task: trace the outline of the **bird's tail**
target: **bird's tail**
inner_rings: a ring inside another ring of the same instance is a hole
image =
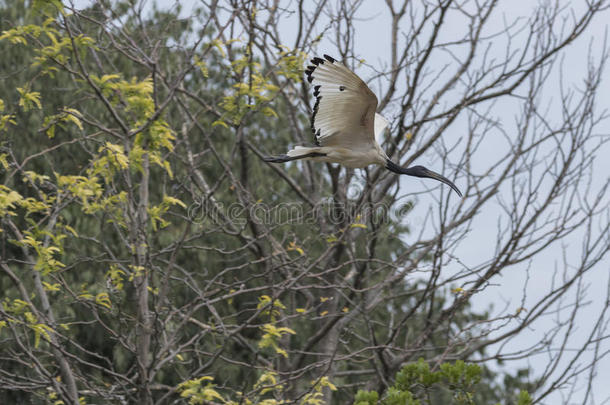
[[[282,163],[294,160],[309,158],[322,157],[326,156],[326,153],[321,152],[321,147],[309,147],[298,146],[283,155],[262,157],[264,161],[274,163]]]

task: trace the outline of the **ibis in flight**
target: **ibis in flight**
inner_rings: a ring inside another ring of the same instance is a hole
[[[312,64],[306,71],[307,79],[314,87],[314,95],[316,99],[311,120],[311,127],[314,134],[315,146],[311,147],[297,146],[284,155],[263,157],[265,162],[280,163],[301,159],[340,164],[352,168],[362,168],[372,164],[380,165],[395,173],[424,178],[430,178],[447,184],[461,197],[461,193],[454,183],[445,177],[422,166],[402,167],[392,161],[376,141],[376,136],[380,135],[388,125],[388,121],[376,112],[378,101],[376,96],[360,78],[345,66],[328,55],[324,55],[324,59],[317,57],[311,60]]]

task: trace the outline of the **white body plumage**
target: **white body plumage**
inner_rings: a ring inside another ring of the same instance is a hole
[[[374,164],[385,166],[388,158],[386,154],[377,141],[388,124],[384,117],[375,113],[375,137],[366,143],[351,145],[351,147],[333,146],[310,147],[298,146],[286,153],[291,157],[296,157],[309,155],[313,153],[320,153],[325,155],[323,156],[306,158],[316,161],[335,163],[339,163],[347,167],[354,168],[362,168]]]

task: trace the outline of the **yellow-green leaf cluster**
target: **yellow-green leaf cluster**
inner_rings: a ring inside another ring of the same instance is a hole
[[[296,244],[296,242],[292,241],[292,243],[291,241],[286,249],[288,251],[295,251],[299,253],[300,255],[304,255],[305,253],[303,249]]]
[[[57,283],[52,284],[45,281],[42,281],[43,287],[45,291],[54,292],[60,291],[60,285],[61,284]]]
[[[202,376],[202,377],[185,381],[177,386],[177,390],[182,398],[188,399],[190,405],[202,404],[206,404],[210,401],[218,400],[225,403],[227,402],[215,388],[216,386],[213,382],[213,377],[209,376]]]
[[[33,171],[24,171],[23,181],[32,183],[33,185],[37,184],[41,185],[50,180],[50,177],[46,175],[40,174]]]
[[[105,97],[109,97],[112,93],[111,83],[116,80],[120,79],[121,76],[118,74],[110,74],[104,75],[100,77],[92,73],[90,76],[91,81],[100,89]]]
[[[41,337],[48,341],[50,340],[50,334],[53,333],[53,329],[44,323],[39,323],[37,317],[32,312],[25,310],[29,308],[29,304],[22,300],[16,299],[11,302],[7,299],[5,299],[2,304],[4,311],[16,317],[8,317],[6,321],[0,322],[0,329],[7,326],[7,320],[9,323],[20,324],[26,326],[34,332],[34,347],[37,348],[40,343]]]
[[[151,123],[149,129],[150,139],[148,147],[153,150],[158,150],[165,149],[169,151],[172,151],[174,147],[173,142],[175,135],[173,131],[167,122],[161,119],[157,119]]]
[[[27,88],[22,87],[18,87],[17,90],[20,96],[18,104],[22,108],[25,113],[34,107],[41,109],[42,107],[40,99],[40,92],[31,91]]]
[[[20,202],[20,206],[26,210],[26,217],[31,214],[38,213],[49,213],[50,206],[47,202],[38,200],[32,197],[27,197]],[[54,199],[51,196],[50,200]]]
[[[38,323],[37,317],[30,312],[25,313],[26,322],[27,326],[34,332],[35,338],[34,347],[37,348],[40,343],[41,336],[45,338],[45,340],[50,341],[50,335],[53,331],[53,329],[47,325],[42,323]]]
[[[112,304],[109,297],[108,293],[104,292],[103,292],[96,295],[95,300],[97,304],[106,307],[107,309],[111,309],[112,308]]]
[[[331,382],[327,376],[323,376],[317,380],[312,382],[313,387],[313,391],[303,396],[300,403],[302,405],[323,405],[323,394],[322,390],[326,387],[333,391],[337,390],[336,386]]]
[[[34,269],[41,272],[44,275],[57,271],[66,266],[55,258],[55,254],[63,254],[62,240],[67,236],[61,233],[54,234],[47,231],[41,231],[35,232],[25,231],[24,234],[26,236],[17,242],[19,246],[32,248],[36,252],[37,260]],[[46,243],[40,238],[45,238],[46,236],[51,243]]]
[[[150,161],[166,170],[171,178],[173,174],[169,162],[163,159],[161,151],[172,151],[174,147],[175,134],[168,123],[162,117],[157,117],[151,122],[155,112],[155,103],[153,97],[153,81],[149,76],[140,81],[135,77],[128,81],[121,79],[121,75],[112,74],[99,77],[91,74],[91,80],[118,110],[122,109],[128,124],[135,136],[135,140],[129,152],[129,158],[125,160],[131,168],[142,171],[142,158],[146,153]]]
[[[68,190],[71,194],[80,199],[84,207],[85,212],[89,213],[91,208],[90,204],[92,201],[96,201],[100,199],[103,190],[98,178],[95,176],[89,176],[89,177],[74,175],[60,175],[56,173],[57,185],[62,189]],[[108,173],[111,168],[102,168],[105,169],[104,173]],[[102,169],[100,164],[98,168]],[[109,159],[112,161],[113,157]]]
[[[25,309],[29,308],[29,304],[25,301],[20,299],[14,299],[11,301],[6,297],[2,304],[4,311],[11,314],[16,316],[24,313]]]
[[[90,37],[81,34],[71,38],[67,36],[57,39],[58,32],[54,30],[45,30],[44,32],[51,43],[35,51],[37,55],[34,60],[31,67],[44,66],[43,73],[48,73],[52,75],[58,69],[51,64],[57,64],[64,65],[68,63],[73,46],[78,49],[84,49],[88,47],[93,47],[95,41]]]
[[[107,272],[105,276],[109,279],[112,286],[118,290],[122,290],[124,285],[124,277],[126,273],[122,270],[121,270],[119,266],[114,263]]]
[[[29,25],[18,26],[8,30],[4,30],[0,36],[0,40],[7,40],[13,44],[20,44],[27,45],[26,37],[30,36],[34,38],[38,38],[43,31],[45,27],[44,25],[42,26],[31,24]]]
[[[277,318],[280,314],[280,311],[286,308],[279,299],[273,299],[267,295],[263,295],[259,297],[259,302],[257,305],[257,309],[262,309],[261,314],[269,316],[270,322],[276,322]]]
[[[105,145],[99,148],[100,156],[93,163],[93,167],[92,174],[101,176],[105,179],[106,183],[110,183],[115,174],[129,167],[129,160],[126,154],[125,154],[123,146],[107,142],[106,141]]]
[[[259,394],[264,395],[269,392],[280,392],[283,390],[284,386],[278,383],[277,373],[271,370],[267,371],[261,375],[256,383],[255,382],[254,388],[260,390]]]
[[[208,78],[209,77],[209,73],[208,68],[206,62],[200,59],[196,56],[194,58],[194,65],[199,68],[199,69],[201,73],[204,78]]]
[[[55,134],[55,129],[57,125],[64,130],[66,128],[65,123],[71,123],[77,126],[81,130],[83,130],[83,127],[81,119],[82,115],[78,110],[72,108],[64,107],[60,113],[53,115],[45,117],[43,123],[43,127],[46,133],[49,138],[53,138]]]
[[[250,110],[256,110],[261,109],[266,116],[277,116],[274,110],[271,107],[264,105],[273,99],[279,89],[277,86],[271,83],[259,72],[256,71],[249,75],[249,81],[237,83],[232,86],[234,90],[232,94],[225,96],[220,104],[224,110],[228,121],[235,124],[239,123],[246,113]],[[235,67],[239,72],[240,66]]]
[[[305,52],[297,50],[292,50],[285,46],[281,46],[283,50],[280,53],[280,57],[278,60],[278,74],[282,75],[291,81],[297,83],[301,81],[303,76],[303,67],[307,59],[307,55]]]
[[[94,295],[90,293],[87,289],[85,284],[81,285],[81,290],[78,295],[79,298],[86,300],[92,300],[94,299]]]
[[[212,124],[214,126],[219,125],[228,128],[228,124],[238,125],[249,111],[257,111],[268,117],[278,117],[271,103],[279,91],[279,87],[271,81],[271,75],[264,73],[261,65],[252,56],[250,49],[247,46],[241,57],[231,61],[231,69],[235,77],[241,80],[232,86],[232,91],[223,98],[220,105],[224,111],[223,116]],[[303,71],[302,67],[307,57],[304,52],[283,47],[278,60],[276,72],[278,76],[282,76],[289,81],[294,82],[301,81]],[[217,44],[220,50],[223,49]]]
[[[124,190],[116,194],[114,194],[107,197],[95,200],[85,205],[83,209],[85,213],[92,214],[99,211],[109,214],[108,217],[108,222],[112,222],[117,224],[122,227],[126,227],[124,212],[124,207],[127,202],[127,194]]]
[[[161,167],[167,172],[170,178],[173,178],[173,173],[169,161],[163,159],[160,150],[145,149],[140,145],[136,144],[130,151],[129,156],[130,167],[135,170],[142,171],[144,166],[142,164],[144,155],[147,154],[148,158],[151,163]]]
[[[0,165],[4,170],[8,170],[10,167],[10,165],[7,158],[8,158],[8,154],[4,153],[0,153]]]
[[[168,174],[170,178],[174,178],[169,161],[163,159],[162,154],[162,150],[172,151],[174,147],[173,142],[175,138],[175,134],[166,121],[162,119],[157,119],[151,123],[146,133],[139,132],[129,156],[131,163],[131,167],[137,170],[142,170],[142,157],[146,152],[151,163],[163,168]],[[146,138],[147,142],[143,142]]]
[[[15,118],[13,114],[0,114],[0,131],[5,130],[6,128],[9,123],[15,125],[16,125],[16,121],[13,119]],[[5,108],[4,100],[0,99],[0,113],[4,112]],[[3,167],[8,170],[8,165],[6,162],[6,157],[2,162]],[[6,154],[1,154],[4,155]]]
[[[178,205],[182,207],[182,208],[186,208],[186,205],[180,200],[174,197],[164,195],[162,203],[156,206],[152,206],[148,208],[149,215],[152,226],[155,231],[159,228],[164,228],[171,223],[162,217],[169,210],[171,206]]]
[[[0,217],[4,217],[6,215],[15,216],[18,214],[13,210],[23,201],[23,197],[17,192],[3,185],[0,185]]]
[[[100,77],[91,74],[91,79],[100,89],[105,97],[109,98],[111,103],[116,106],[121,105],[125,105],[125,111],[129,112],[133,114],[134,121],[144,120],[154,113],[154,100],[152,99],[153,85],[152,79],[148,77],[140,81],[136,77],[132,77],[129,81],[121,79],[121,76],[117,74],[111,74]]]
[[[260,327],[264,333],[259,342],[258,346],[261,348],[272,347],[276,353],[281,355],[286,358],[288,357],[287,352],[283,349],[279,347],[279,340],[285,335],[290,334],[294,335],[297,332],[287,327],[277,327],[272,324],[268,323]]]
[[[130,270],[132,271],[129,278],[129,281],[133,281],[133,280],[146,274],[146,268],[142,266],[134,265],[129,265]]]
[[[8,30],[3,31],[0,40],[6,39],[13,44],[31,45],[35,53],[31,67],[42,67],[41,73],[53,75],[54,72],[58,70],[57,65],[64,65],[68,63],[72,55],[73,51],[82,51],[88,48],[95,48],[95,41],[93,38],[83,34],[72,36],[63,36],[55,26],[56,20],[53,16],[54,13],[43,12],[43,14],[52,15],[40,25],[33,24],[18,26]],[[60,0],[35,0],[34,4],[39,3],[48,6],[52,6],[57,3],[60,7],[51,7],[55,10],[62,10]]]

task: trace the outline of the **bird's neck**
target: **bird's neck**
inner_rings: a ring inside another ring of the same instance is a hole
[[[400,166],[389,159],[387,159],[386,162],[385,167],[389,170],[395,173],[408,175],[412,176],[421,177],[416,171],[414,171],[410,168],[405,168]]]

